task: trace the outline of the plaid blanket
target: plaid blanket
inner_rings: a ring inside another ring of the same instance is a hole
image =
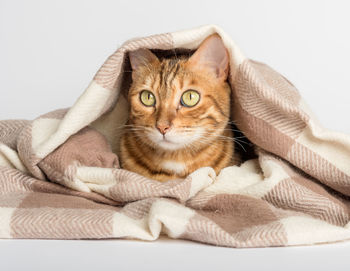
[[[105,238],[126,238],[153,240],[164,234],[172,238],[181,238],[216,245],[234,247],[255,247],[301,245],[338,241],[350,238],[349,210],[350,206],[350,136],[330,131],[322,127],[310,111],[294,86],[285,78],[266,65],[246,58],[232,40],[218,27],[210,25],[194,29],[134,39],[126,42],[108,58],[96,74],[91,83],[72,107],[50,112],[33,120],[0,120],[0,238],[96,239]],[[256,147],[257,158],[246,161],[240,166],[226,167],[217,177],[212,168],[202,168],[189,175],[186,179],[161,183],[120,168],[117,157],[120,128],[126,122],[128,106],[124,95],[130,80],[128,52],[142,47],[171,53],[181,49],[193,50],[208,36],[217,32],[222,38],[230,54],[230,73],[229,80],[233,89],[232,115],[238,127]]]

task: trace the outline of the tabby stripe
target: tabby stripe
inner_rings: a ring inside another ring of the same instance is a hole
[[[199,149],[195,150],[195,154],[200,153],[198,152],[203,152],[210,147],[212,147],[212,145],[211,144],[207,144],[203,146]],[[193,153],[193,152],[190,148],[190,152]],[[194,157],[193,159],[195,159]]]
[[[126,149],[129,154],[137,164],[141,164],[137,162],[142,159],[142,155],[144,157],[146,157],[146,156],[143,151],[143,148],[142,148],[137,144],[138,142],[139,141],[134,139],[136,138],[130,138],[128,135],[131,135],[129,134],[125,137],[126,142],[125,142],[127,146],[130,146],[127,148]],[[138,150],[135,154],[134,149]],[[144,164],[143,162],[140,163]],[[147,166],[146,166],[147,168],[149,167]],[[136,146],[137,145],[139,146]]]
[[[207,114],[207,108],[188,108],[192,111],[190,111],[192,118],[199,119],[200,117],[201,116],[205,114],[206,112]]]
[[[164,69],[164,65],[162,65],[160,70],[159,77],[160,75],[159,83],[159,87],[161,87],[163,82],[163,74],[164,70],[162,69]]]
[[[227,114],[225,114],[220,106],[215,99],[215,98],[210,95],[206,95],[206,97],[210,98],[214,104],[217,108],[220,113],[221,114],[226,117],[228,118],[229,117],[225,115]]]
[[[136,108],[131,108],[131,110],[133,114],[133,115],[144,116],[144,112],[140,110],[134,109]]]
[[[166,82],[168,83],[169,80],[168,80],[174,69],[176,68],[177,64],[172,62],[169,62],[168,64],[168,68]]]
[[[209,115],[204,118],[201,119],[208,119],[212,120],[215,124],[215,125],[220,123],[211,115]]]
[[[171,80],[169,82],[168,86],[171,86],[173,81],[174,80],[176,76],[178,71],[179,71],[180,65],[178,64],[174,65],[176,66],[176,69]]]
[[[145,169],[149,172],[154,175],[161,175],[172,176],[173,174],[163,171],[152,170],[147,163],[146,163],[141,159],[140,153],[136,152],[135,153],[133,148],[126,148],[127,152],[129,153],[130,157],[134,158],[134,162],[140,166]],[[142,148],[137,143],[139,142],[136,140],[132,140],[134,141],[132,142],[137,144],[139,148],[137,148],[138,151],[142,151]],[[130,146],[130,142],[128,137],[126,137],[127,140]]]
[[[215,161],[213,166],[212,166],[213,168],[217,167],[222,160],[227,154],[225,151],[227,143],[227,141],[223,141],[222,149],[219,156]]]
[[[169,75],[171,71],[171,69],[169,72],[169,63],[167,62],[166,72],[165,72],[163,77],[164,83],[164,87],[167,87],[167,82]]]

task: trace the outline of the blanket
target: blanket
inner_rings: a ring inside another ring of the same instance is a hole
[[[292,83],[267,65],[246,58],[237,46],[223,30],[213,24],[193,29],[133,39],[126,42],[111,55],[99,69],[88,87],[70,108],[52,111],[33,120],[0,120],[0,238],[94,239],[123,238],[155,240],[161,235],[215,245],[233,247],[259,247],[301,245],[342,241],[350,238],[350,136],[328,130],[322,127]],[[128,106],[126,95],[131,80],[128,53],[139,48],[147,48],[170,55],[185,50],[195,50],[204,39],[214,33],[220,35],[230,55],[230,69],[229,80],[232,90],[232,117],[238,128],[256,147],[256,158],[244,161],[241,165],[224,168],[218,176],[210,167],[200,168],[185,179],[161,183],[120,168],[118,158],[120,132],[128,117]]]

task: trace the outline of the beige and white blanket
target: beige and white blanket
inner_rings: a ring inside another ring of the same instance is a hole
[[[215,26],[205,26],[199,28],[135,39],[126,42],[103,64],[88,87],[69,109],[56,110],[32,120],[0,120],[0,238],[98,239],[103,238],[132,238],[155,241],[161,233],[174,238],[187,239],[210,244],[233,247],[255,247],[301,245],[345,240],[350,238],[350,136],[330,131],[322,127],[307,107],[296,89],[289,81],[266,65],[247,59],[223,30]],[[201,168],[183,180],[161,183],[119,168],[118,159],[118,140],[120,128],[126,121],[128,106],[124,95],[130,81],[130,65],[128,61],[128,52],[143,47],[156,50],[165,50],[171,53],[179,49],[194,49],[209,35],[216,32],[221,36],[230,54],[230,82],[233,89],[232,115],[238,127],[257,147],[258,159],[248,160],[241,165],[225,168],[217,177],[212,168]]]

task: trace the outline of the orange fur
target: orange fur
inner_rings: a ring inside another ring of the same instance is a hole
[[[233,164],[234,150],[233,132],[230,123],[230,87],[226,80],[228,71],[228,54],[219,36],[213,35],[205,40],[192,57],[163,59],[160,60],[149,51],[144,50],[132,59],[133,72],[132,76],[133,80],[128,96],[130,107],[129,119],[121,140],[121,164],[123,168],[136,172],[147,177],[161,181],[186,177],[190,173],[201,167],[211,166],[218,173],[223,168]],[[198,104],[192,107],[185,107],[180,103],[181,95],[188,89],[199,91],[200,97]],[[140,94],[141,90],[150,90],[154,95],[157,103],[153,106],[145,106],[140,100]],[[207,50],[212,50],[216,63],[207,57]],[[162,135],[162,127],[167,127],[167,133]],[[214,52],[210,46],[220,46]],[[218,54],[218,50],[225,50]]]

